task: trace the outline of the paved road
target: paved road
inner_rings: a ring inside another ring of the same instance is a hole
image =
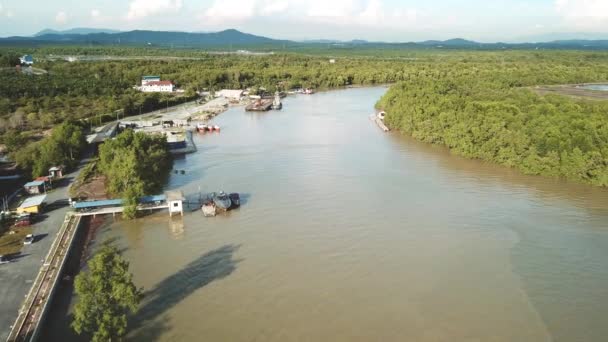
[[[34,225],[34,234],[38,236],[37,240],[34,244],[24,246],[20,255],[14,258],[11,263],[0,265],[0,341],[5,341],[16,318],[18,312],[38,273],[43,260],[46,256],[64,220],[68,208],[68,185],[79,172],[80,166],[77,171],[64,177],[61,186],[48,193],[46,201],[47,206],[43,214],[43,219]]]

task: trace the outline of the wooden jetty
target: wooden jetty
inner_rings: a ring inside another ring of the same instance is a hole
[[[273,100],[271,99],[259,99],[246,106],[245,110],[248,111],[269,111],[271,108],[273,104]]]

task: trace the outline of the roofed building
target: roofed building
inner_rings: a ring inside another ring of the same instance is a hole
[[[35,196],[27,198],[24,201],[17,209],[17,212],[21,214],[22,213],[32,213],[36,214],[41,212],[42,211],[42,207],[46,198],[46,195],[38,195],[40,196]]]
[[[143,76],[141,81],[141,85],[144,86],[148,84],[150,82],[154,82],[161,81],[161,77],[159,76]]]
[[[173,92],[174,90],[174,84],[170,81],[150,81],[145,84],[146,85],[142,84],[140,88],[142,92]]]
[[[20,56],[20,60],[21,64],[27,65],[31,65],[34,64],[34,61],[32,56],[30,55],[25,55],[21,57]]]
[[[44,193],[46,189],[45,190],[46,185],[44,180],[37,180],[39,181],[34,181],[26,183],[24,186],[25,191],[29,194],[39,194]]]

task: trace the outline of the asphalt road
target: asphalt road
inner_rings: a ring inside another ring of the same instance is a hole
[[[13,257],[10,263],[0,265],[0,341],[5,341],[24,301],[54,240],[64,220],[65,215],[69,208],[68,203],[68,186],[80,171],[81,167],[73,173],[66,175],[55,189],[47,193],[46,206],[41,216],[33,226],[34,233],[37,237],[33,244],[24,246],[20,255]],[[86,162],[82,161],[81,166]]]

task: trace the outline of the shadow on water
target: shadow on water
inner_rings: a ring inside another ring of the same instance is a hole
[[[241,245],[226,245],[209,252],[199,257],[174,274],[165,279],[154,288],[146,292],[142,307],[133,319],[131,330],[136,332],[132,338],[143,341],[151,341],[156,339],[163,333],[169,329],[166,319],[158,319],[167,311],[198,290],[214,281],[227,277],[235,271],[237,265],[243,259],[234,259],[234,253],[239,249]]]

